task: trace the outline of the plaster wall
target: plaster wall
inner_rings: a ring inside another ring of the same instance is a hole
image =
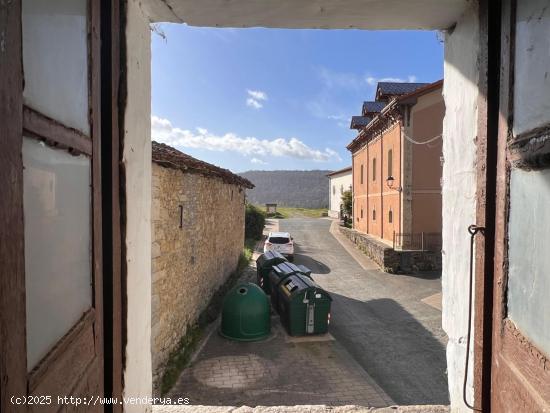
[[[339,218],[340,211],[340,207],[342,203],[341,195],[343,191],[348,191],[352,183],[352,171],[348,171],[341,174],[339,174],[329,177],[330,204],[328,213],[330,217]]]
[[[453,31],[446,34],[445,44],[444,83],[443,92],[446,109],[443,125],[443,154],[444,158],[443,173],[442,206],[443,210],[442,233],[443,242],[442,261],[443,266],[442,277],[443,308],[442,319],[443,327],[448,336],[447,357],[448,379],[452,412],[471,412],[462,402],[462,383],[464,372],[468,307],[469,244],[468,226],[475,222],[476,214],[476,172],[475,168],[476,152],[478,80],[479,26],[477,5],[472,4],[471,8],[461,17]],[[468,400],[473,401],[472,368],[470,368],[467,390]],[[473,363],[473,348],[469,359]]]
[[[383,238],[389,242],[393,242],[393,236],[394,232],[399,232],[400,203],[400,197],[399,192],[394,191],[384,194],[382,209],[382,213],[376,216],[378,220],[383,221]],[[392,218],[390,223],[390,210]]]
[[[368,213],[368,202],[367,183],[369,174],[368,173],[368,154],[367,147],[366,145],[352,155],[353,171],[353,195],[354,199],[353,204],[353,227],[357,230],[365,233],[368,231],[367,222],[365,218]],[[361,218],[361,209],[363,209],[363,218]],[[363,176],[361,181],[361,172]]]
[[[413,158],[412,181],[412,190],[440,190],[440,179],[442,171],[442,167],[440,159],[442,155],[442,139],[438,139],[427,144],[420,145],[416,144],[412,144]],[[412,121],[412,138],[418,142],[423,142],[428,141],[442,133],[442,126],[445,113],[445,107],[441,93],[441,89],[419,98],[417,105],[413,106],[411,111]],[[429,101],[435,99],[430,105],[423,104],[424,100]]]
[[[153,21],[183,22],[195,26],[226,27],[270,27],[293,28],[327,28],[398,29],[444,29],[450,27],[467,6],[469,0],[410,0],[406,2],[407,12],[403,13],[404,1],[372,0],[266,0],[262,1],[252,0],[203,0],[199,2],[191,0],[143,0],[150,12]]]
[[[441,138],[424,145],[415,144],[411,145],[413,165],[412,172],[411,229],[413,233],[430,232],[441,233],[442,217],[441,184],[442,168],[441,161],[443,142]],[[445,109],[441,90],[436,90],[419,98],[417,104],[413,106],[411,112],[412,138],[418,142],[428,141],[441,134]]]
[[[151,145],[150,134],[151,74],[150,31],[148,23],[138,1],[130,0],[127,2],[126,53],[127,99],[125,113],[125,129],[123,147],[123,165],[125,172],[126,206],[126,223],[127,311],[126,327],[127,331],[123,396],[128,397],[144,397],[152,395],[151,353],[151,271]],[[128,404],[123,407],[125,412],[151,412],[151,406],[139,404]]]

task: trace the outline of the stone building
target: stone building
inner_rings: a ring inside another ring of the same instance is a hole
[[[189,326],[193,325],[213,294],[236,268],[244,245],[244,218],[245,188],[254,188],[248,180],[223,169],[196,159],[164,144],[152,142],[152,300],[151,309],[153,384],[157,388],[166,361]]]

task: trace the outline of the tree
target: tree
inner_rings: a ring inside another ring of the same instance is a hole
[[[352,215],[353,196],[351,190],[347,190],[342,193],[341,199],[342,197],[342,212],[344,216],[344,221],[347,221],[346,222],[351,219]]]

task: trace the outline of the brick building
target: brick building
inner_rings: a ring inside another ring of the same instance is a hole
[[[377,87],[375,101],[363,103],[362,116],[353,116],[350,127],[359,131],[358,135],[347,147],[352,154],[353,176],[353,227],[358,231],[373,236],[402,249],[422,249],[429,244],[438,244],[441,231],[441,186],[442,128],[445,109],[442,93],[443,81],[432,83],[408,83],[380,82]]]

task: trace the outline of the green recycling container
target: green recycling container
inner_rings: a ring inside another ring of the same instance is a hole
[[[279,292],[278,287],[282,281],[286,279],[289,276],[297,274],[301,274],[305,275],[311,279],[311,270],[304,266],[299,266],[289,262],[285,262],[272,267],[272,269],[269,275],[269,283],[271,287],[270,297],[271,299],[271,303],[275,311],[279,314]]]
[[[312,280],[305,276],[301,275],[293,275],[286,278],[279,286],[279,303],[281,324],[284,326],[289,335],[294,336],[301,336],[315,334],[322,334],[328,331],[332,298],[328,292],[324,290]]]
[[[283,255],[276,251],[268,251],[261,255],[260,255],[256,261],[257,275],[257,284],[263,289],[266,294],[270,294],[271,291],[271,287],[269,283],[269,273],[274,265],[277,265],[284,262],[287,262],[287,260]]]
[[[241,283],[230,290],[223,301],[220,334],[226,338],[238,341],[255,341],[260,340],[266,337],[270,334],[271,325],[269,299],[259,286],[252,283]]]

